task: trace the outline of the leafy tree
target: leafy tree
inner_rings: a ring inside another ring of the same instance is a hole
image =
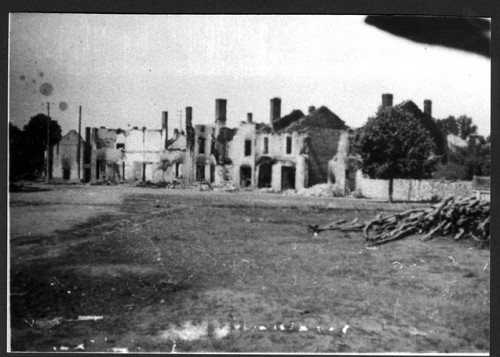
[[[451,134],[455,135],[459,135],[459,130],[457,122],[457,120],[454,116],[450,116],[447,118],[443,119],[439,119],[438,118],[437,123],[439,127],[446,135]]]
[[[442,119],[437,120],[437,123],[440,128],[446,135],[451,134],[459,136],[465,140],[469,135],[477,133],[477,126],[473,124],[472,119],[464,115],[463,115],[456,119],[454,116],[449,116],[448,118]]]
[[[458,162],[448,160],[446,163],[440,163],[437,168],[433,175],[433,179],[450,180],[465,180],[466,174],[466,170],[463,163],[456,163]]]
[[[464,115],[462,115],[457,119],[457,123],[459,135],[461,138],[465,140],[469,135],[473,134],[477,134],[477,126],[472,123],[472,119],[471,118]]]
[[[389,179],[389,201],[392,202],[393,180],[398,178],[405,179],[421,179],[430,177],[438,159],[434,156],[436,145],[420,121],[410,112],[402,108],[390,107],[388,108],[380,108],[375,117],[370,117],[362,129],[357,145],[362,161],[362,171],[372,178]]]
[[[395,107],[399,110],[404,110],[409,113],[413,116],[418,119],[418,120],[425,130],[427,130],[428,134],[433,141],[435,146],[434,154],[444,161],[447,149],[447,140],[446,135],[441,129],[434,118],[430,115],[426,113],[421,111],[415,103],[411,101],[405,101]]]
[[[475,140],[469,140],[467,150],[467,155],[465,159],[466,180],[472,180],[474,176],[489,176],[491,173],[491,145],[484,140],[478,142]]]
[[[23,131],[9,121],[9,177],[11,181],[18,177],[26,173],[27,170],[25,162],[24,137]]]
[[[35,170],[43,171],[44,167],[44,153],[46,149],[47,139],[47,134],[48,116],[42,114],[38,114],[31,118],[27,125],[24,126],[24,134],[25,140],[24,144],[26,152],[30,153],[27,159],[27,165],[33,173]],[[61,128],[55,119],[50,121],[50,142],[51,146],[57,144],[61,138]],[[49,162],[51,166],[52,157],[50,154]]]
[[[475,138],[468,141],[468,146],[464,148],[459,148],[459,147],[451,149],[448,154],[448,159],[446,163],[439,165],[433,177],[437,179],[454,180],[472,180],[474,175],[479,176],[489,176],[491,173],[491,145],[488,141],[488,139],[484,140]]]

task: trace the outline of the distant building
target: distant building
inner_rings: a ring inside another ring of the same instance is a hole
[[[80,174],[81,176],[82,168],[81,161],[83,157],[84,149],[84,141],[80,136],[80,154],[78,154],[78,150],[79,134],[74,130],[70,130],[67,134],[63,136],[59,142],[53,147],[52,160],[53,163],[52,168],[53,173],[52,178],[59,178],[67,180],[76,180],[80,178],[78,170],[79,167],[78,160],[80,160]]]
[[[450,149],[459,148],[466,148],[468,145],[467,141],[461,138],[460,136],[452,134],[448,134],[447,137],[448,148]]]

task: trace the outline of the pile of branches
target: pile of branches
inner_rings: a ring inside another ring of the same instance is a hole
[[[372,245],[379,245],[406,237],[415,234],[425,234],[421,239],[425,241],[438,236],[453,236],[454,240],[470,238],[476,241],[482,246],[489,246],[490,238],[490,202],[473,197],[463,198],[449,197],[441,202],[428,208],[420,208],[410,210],[385,217],[380,216],[363,224],[356,224],[357,220],[344,224],[345,220],[330,223],[322,227],[314,226],[308,226],[316,235],[320,232],[326,230],[355,231],[362,231],[366,240]]]

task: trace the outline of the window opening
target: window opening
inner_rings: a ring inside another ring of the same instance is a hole
[[[244,153],[245,156],[250,156],[251,154],[251,140],[245,140],[245,144]]]
[[[289,135],[286,139],[286,154],[291,154],[292,152],[292,139]]]

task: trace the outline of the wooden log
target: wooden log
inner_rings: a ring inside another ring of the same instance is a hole
[[[490,218],[491,217],[488,217],[480,223],[478,225],[478,229],[484,232],[487,230],[489,230]]]
[[[447,222],[442,230],[442,232],[444,232],[448,231],[451,227],[453,223],[454,222],[448,221],[450,222]]]
[[[405,230],[401,231],[397,234],[393,236],[378,240],[371,243],[370,242],[370,246],[379,245],[387,243],[396,240],[401,239],[415,232],[417,228],[413,227],[409,227]]]
[[[356,217],[350,222],[346,224],[354,225],[356,222],[357,224],[358,218],[359,217]]]
[[[475,241],[482,243],[489,242],[489,235],[487,238],[483,239],[480,238],[475,235],[471,232],[470,235]]]
[[[464,233],[465,233],[465,229],[461,228],[460,228],[458,233],[454,236],[454,240],[458,240],[463,237]]]
[[[422,239],[422,241],[426,241],[432,239],[434,234],[443,227],[446,223],[447,222],[443,221],[442,222],[437,225],[439,226],[437,226]]]

